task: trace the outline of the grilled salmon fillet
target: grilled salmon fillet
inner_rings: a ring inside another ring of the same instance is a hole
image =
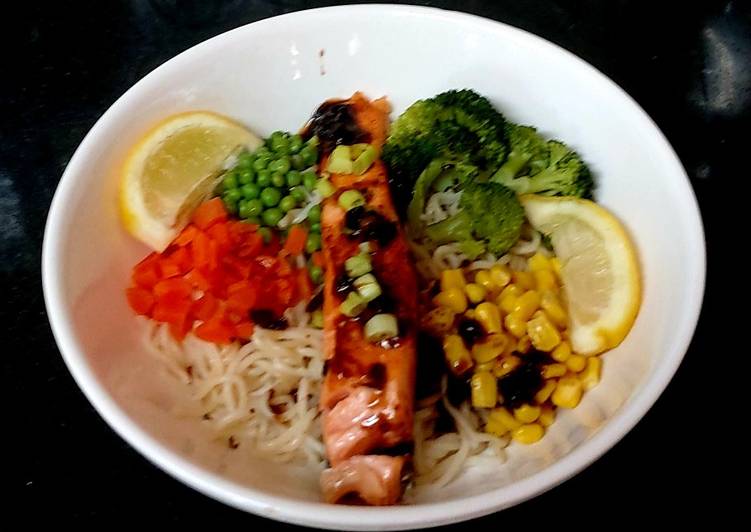
[[[331,468],[324,472],[321,481],[326,500],[337,501],[348,495],[355,495],[368,504],[395,504],[401,496],[401,476],[407,456],[393,456],[412,443],[416,354],[417,282],[405,237],[400,227],[389,189],[386,168],[378,159],[362,176],[334,174],[332,180],[339,192],[324,202],[321,221],[326,272],[324,286],[324,346],[327,363],[321,398],[324,443]],[[365,210],[388,222],[393,233],[387,241],[376,245],[372,255],[373,273],[393,303],[392,313],[398,318],[400,332],[398,337],[381,343],[371,343],[365,338],[362,321],[345,316],[339,309],[344,297],[336,292],[337,281],[343,273],[345,260],[358,253],[361,240],[352,237],[345,224],[346,212],[337,204],[338,193],[353,189],[360,191],[366,199]],[[384,100],[368,101],[361,93],[345,101],[360,130],[367,135],[371,144],[380,150],[388,129],[388,105]]]

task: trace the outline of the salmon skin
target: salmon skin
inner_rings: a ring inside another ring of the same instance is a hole
[[[395,470],[400,477],[406,457],[379,455],[386,449],[409,446],[412,442],[416,356],[417,282],[406,239],[402,230],[392,201],[385,166],[378,159],[362,176],[335,174],[330,178],[339,191],[323,203],[321,220],[324,258],[326,270],[324,286],[324,345],[327,367],[322,389],[321,404],[324,442],[331,469],[326,470],[321,482],[326,500],[336,502],[349,492],[368,504],[395,504],[401,496],[401,488],[393,490]],[[400,332],[397,338],[380,343],[371,343],[364,337],[363,320],[349,318],[341,313],[340,306],[344,298],[336,290],[337,281],[344,274],[344,260],[359,253],[360,240],[351,236],[345,225],[345,211],[337,204],[338,193],[352,189],[360,191],[366,199],[365,209],[376,213],[393,225],[395,236],[383,244],[371,243],[375,249],[372,253],[373,273],[393,303],[392,313],[398,318]],[[387,133],[389,107],[384,100],[369,101],[359,92],[346,101],[357,125],[368,137],[372,145],[380,150]],[[372,457],[367,460],[352,457]]]

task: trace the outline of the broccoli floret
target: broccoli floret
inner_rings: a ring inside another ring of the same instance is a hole
[[[416,179],[432,160],[439,159],[472,165],[490,173],[496,172],[505,159],[507,150],[504,130],[505,120],[486,98],[470,90],[456,90],[443,93],[429,99],[417,101],[393,122],[387,141],[383,147],[382,158],[389,169],[389,177],[396,201],[402,210],[408,202]]]
[[[442,182],[442,188],[465,183],[477,175],[478,169],[474,166],[463,163],[456,163],[439,159],[435,159],[421,172],[414,185],[412,196],[407,209],[407,222],[411,232],[418,235],[421,231],[423,223],[420,217],[424,211],[426,202],[435,183]]]
[[[495,182],[506,183],[521,174],[534,175],[548,166],[549,150],[546,141],[537,133],[535,127],[523,126],[507,122],[505,130],[509,148],[508,158],[492,178]]]
[[[424,229],[426,236],[436,244],[455,242],[484,241],[487,251],[500,256],[516,243],[519,237],[524,217],[524,211],[515,193],[501,184],[489,182],[485,183],[471,182],[464,187],[460,200],[460,210],[457,214]]]
[[[558,141],[548,141],[548,165],[534,175],[510,178],[496,174],[490,179],[510,188],[519,194],[531,193],[552,196],[573,196],[591,199],[594,187],[594,182],[588,168],[579,155],[564,144]]]

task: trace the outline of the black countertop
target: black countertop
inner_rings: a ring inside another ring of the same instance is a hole
[[[50,331],[42,296],[40,261],[44,222],[55,188],[67,162],[87,131],[115,99],[152,69],[190,46],[234,27],[285,12],[338,3],[300,0],[200,2],[196,0],[129,0],[79,2],[24,2],[3,14],[0,96],[0,307],[4,416],[2,444],[7,465],[0,475],[0,485],[11,500],[4,509],[30,520],[52,517],[55,524],[120,523],[127,521],[187,525],[211,519],[215,524],[292,528],[233,510],[196,493],[155,468],[112,432],[81,394],[64,365]],[[702,208],[710,257],[719,237],[720,215],[709,198],[712,184],[729,182],[732,177],[747,178],[748,165],[740,163],[741,131],[748,137],[751,114],[751,8],[739,2],[692,3],[578,0],[534,1],[449,0],[413,3],[466,11],[524,28],[573,51],[616,81],[646,109],[670,140],[684,164]],[[580,526],[637,520],[653,514],[670,518],[680,512],[695,515],[712,508],[713,488],[706,488],[712,469],[705,459],[713,440],[722,434],[714,403],[705,401],[707,357],[716,352],[722,322],[712,280],[711,260],[705,306],[693,343],[673,382],[638,426],[600,460],[568,482],[531,501],[472,523],[448,528],[565,523]]]

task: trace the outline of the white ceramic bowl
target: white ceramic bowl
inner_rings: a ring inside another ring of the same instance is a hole
[[[696,202],[680,162],[655,124],[629,96],[588,64],[546,41],[512,27],[467,15],[418,7],[353,6],[306,11],[265,20],[228,32],[190,49],[149,74],[112,105],[86,136],[65,170],[49,214],[43,250],[43,275],[47,308],[57,342],[70,371],[88,398],[115,431],[160,468],[196,489],[229,505],[276,519],[313,526],[343,529],[394,529],[424,527],[463,520],[500,510],[540,493],[569,478],[607,451],[644,415],[670,381],[691,339],[702,302],[705,268],[703,232]],[[624,343],[606,356],[602,383],[574,410],[563,413],[541,443],[527,447],[511,446],[509,464],[487,475],[472,470],[452,488],[407,505],[385,508],[331,506],[320,503],[315,474],[248,458],[209,441],[196,421],[174,413],[181,391],[168,388],[156,362],[143,354],[136,323],[123,296],[131,266],[148,251],[124,233],[116,213],[117,174],[128,148],[156,121],[174,112],[206,108],[238,118],[260,133],[298,128],[321,101],[361,90],[373,97],[388,95],[397,114],[415,100],[447,89],[467,87],[485,94],[512,120],[536,125],[543,133],[562,139],[579,149],[598,177],[597,199],[623,220],[638,246],[644,279],[643,306],[634,327]]]

